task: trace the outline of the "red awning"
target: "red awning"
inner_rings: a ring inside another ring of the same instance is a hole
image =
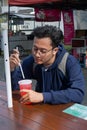
[[[61,0],[8,0],[9,5],[17,6],[17,5],[21,6],[22,5],[23,6],[24,5],[37,4],[43,3],[56,2],[63,1]]]

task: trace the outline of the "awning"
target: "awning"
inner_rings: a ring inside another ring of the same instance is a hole
[[[27,5],[38,4],[43,3],[47,3],[51,2],[49,3],[54,2],[59,2],[63,0],[8,0],[9,5],[13,6],[11,5],[15,6],[20,5],[18,6]]]

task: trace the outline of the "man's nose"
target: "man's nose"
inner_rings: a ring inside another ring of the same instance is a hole
[[[37,50],[35,55],[38,56],[40,56],[40,50]]]

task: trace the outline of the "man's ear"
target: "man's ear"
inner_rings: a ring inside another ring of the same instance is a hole
[[[53,49],[53,53],[54,55],[58,52],[59,48],[57,47]]]

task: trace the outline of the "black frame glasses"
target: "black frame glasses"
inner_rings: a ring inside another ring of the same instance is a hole
[[[42,49],[38,49],[37,47],[33,47],[33,49],[32,47],[33,53],[37,54],[35,53],[40,53],[38,54],[42,56],[45,55],[52,50],[54,49],[52,48],[48,50],[40,48]]]

